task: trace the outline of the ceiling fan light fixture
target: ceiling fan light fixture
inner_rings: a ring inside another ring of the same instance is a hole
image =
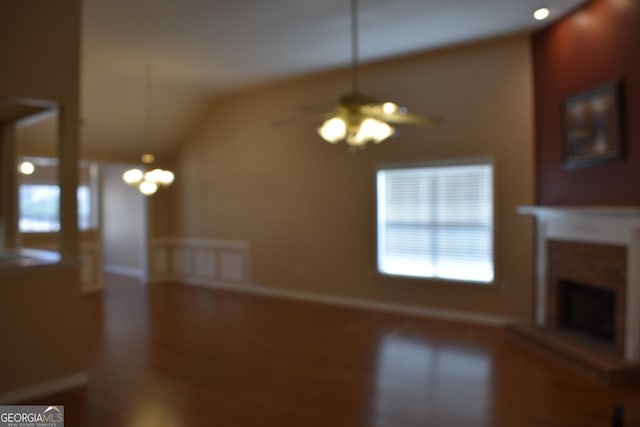
[[[396,113],[400,110],[400,107],[396,104],[392,102],[384,102],[382,105],[382,109],[383,113],[387,114],[391,114]]]
[[[326,116],[324,121],[317,130],[318,134],[326,141],[333,144],[343,141],[348,145],[352,147],[364,148],[368,142],[380,143],[395,133],[394,125],[424,124],[435,125],[439,122],[434,118],[426,118],[413,114],[409,114],[407,109],[393,102],[377,102],[375,97],[364,93],[359,90],[358,35],[357,0],[350,0],[351,6],[351,73],[352,83],[351,92],[340,95],[338,104],[330,115]]]
[[[361,147],[365,146],[367,142],[379,143],[387,139],[395,133],[395,129],[384,121],[371,117],[347,117],[346,119],[338,116],[333,116],[325,121],[318,129],[318,133],[325,141],[334,144],[344,140],[349,146]]]

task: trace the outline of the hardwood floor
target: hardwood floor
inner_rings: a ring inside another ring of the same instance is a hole
[[[625,405],[626,427],[640,427],[640,388],[606,388],[510,339],[502,329],[388,314],[178,285],[156,285],[147,290],[132,280],[108,276],[105,293],[87,296],[90,386],[84,389],[45,398],[28,403],[65,405],[66,426],[109,427],[216,426],[224,427],[259,426],[297,427],[342,426],[394,427],[409,426],[459,427],[474,426],[610,426],[614,406]]]

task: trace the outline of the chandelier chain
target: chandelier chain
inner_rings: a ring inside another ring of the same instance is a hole
[[[146,64],[145,67],[146,76],[145,93],[145,144],[147,149],[151,149],[152,141],[152,97],[152,78],[153,66],[150,64]]]

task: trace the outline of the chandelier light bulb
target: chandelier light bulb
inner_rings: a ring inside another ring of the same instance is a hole
[[[126,184],[131,185],[137,185],[143,180],[144,174],[142,170],[135,168],[126,171],[123,175],[123,180]]]
[[[156,184],[160,183],[163,171],[160,169],[154,169],[144,174],[144,179],[145,181],[150,182]]]
[[[167,186],[172,184],[174,180],[174,174],[170,171],[156,168],[144,174],[144,180],[159,185]]]
[[[162,175],[160,179],[160,183],[163,185],[167,186],[172,184],[174,180],[175,176],[174,175],[171,171],[167,170],[162,170]]]
[[[144,195],[150,195],[154,194],[157,190],[159,186],[155,183],[144,180],[139,185],[139,191]]]

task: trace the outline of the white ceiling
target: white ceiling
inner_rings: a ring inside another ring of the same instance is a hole
[[[182,137],[202,112],[206,102],[216,96],[244,86],[314,71],[346,66],[350,61],[350,2],[345,0],[84,0],[81,101],[83,118],[82,145],[136,153],[144,140],[144,64],[153,64],[153,94],[152,137],[156,152],[166,151]],[[537,6],[550,6],[556,19],[586,0],[359,0],[360,57],[362,62],[510,33],[530,30],[543,25],[532,20],[531,13]]]

